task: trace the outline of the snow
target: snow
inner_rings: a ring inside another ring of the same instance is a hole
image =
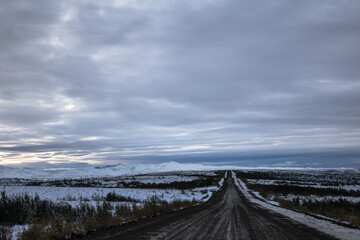
[[[224,181],[227,177],[227,171],[225,171],[225,173],[224,177],[220,180],[218,184],[220,188],[223,186]]]
[[[239,181],[235,181],[235,185],[240,189],[244,189],[248,194],[249,190],[251,192],[257,197],[262,200],[274,205],[278,205],[280,204],[274,201],[268,200],[262,197],[259,193],[248,189],[245,183],[243,182],[239,179],[237,180]],[[236,175],[232,170],[232,177],[233,179],[237,179]]]
[[[352,191],[350,190],[356,191],[360,191],[360,185],[342,185],[336,186],[319,184],[315,184],[312,182],[300,182],[294,183],[294,181],[286,180],[277,180],[259,179],[247,179],[248,183],[252,184],[269,185],[286,185],[303,187],[320,188],[328,188],[341,190]]]
[[[219,182],[219,186],[222,187],[224,182],[224,178],[222,178]]]
[[[152,164],[121,164],[106,166],[75,168],[54,168],[50,169],[34,168],[19,168],[0,166],[0,178],[11,178],[34,179],[62,179],[66,178],[73,179],[85,178],[100,177],[110,177],[126,175],[132,175],[139,174],[178,171],[204,171],[224,169],[228,169],[230,168],[237,169],[240,167],[222,166],[213,166],[201,164],[183,164],[175,162],[164,162],[166,163]]]
[[[260,193],[255,191],[251,191],[256,197],[270,204],[274,205],[279,206],[279,203],[278,202],[266,199],[260,195]]]
[[[33,186],[12,185],[8,186],[2,186],[2,189],[8,197],[27,194],[33,197],[37,194],[42,199],[46,199],[55,202],[65,202],[74,207],[79,206],[82,202],[94,206],[103,203],[102,199],[109,193],[112,192],[125,197],[129,197],[136,200],[136,205],[141,206],[152,197],[156,196],[159,200],[164,201],[171,202],[175,200],[188,200],[190,201],[195,200],[199,202],[204,202],[209,200],[215,191],[219,190],[219,186],[215,186],[196,188],[187,190],[169,189],[151,189],[129,188],[109,188],[77,187],[64,187],[42,186]],[[160,182],[157,180],[168,182],[181,180],[188,181],[199,178],[195,176],[179,176],[175,175],[161,176],[151,175],[153,176],[135,176],[136,180],[145,180],[149,177],[149,182]],[[12,240],[17,240],[20,233],[29,226],[25,225],[16,225],[11,227],[12,236]],[[111,202],[111,204],[129,204],[125,202]],[[224,179],[223,177],[218,184],[222,186]],[[204,176],[209,173],[203,173]]]
[[[10,228],[12,233],[12,240],[17,240],[22,232],[28,228],[28,225],[15,225]]]
[[[309,201],[309,200],[313,202],[318,201],[332,201],[345,200],[351,202],[356,203],[360,202],[360,197],[340,196],[327,196],[307,195],[297,195],[289,194],[287,195],[270,195],[269,197],[270,199],[274,199],[276,197],[281,198],[285,200],[289,200],[291,201],[298,198],[299,199],[305,201]]]
[[[253,197],[248,191],[245,184],[239,179],[238,179],[232,170],[232,174],[235,184],[244,195],[249,201],[262,207],[275,212],[281,214],[309,227],[314,228],[318,230],[333,236],[340,239],[349,240],[356,240],[360,239],[360,229],[352,229],[337,225],[328,221],[318,219],[305,214],[300,213],[269,204],[269,203],[259,200]]]
[[[194,180],[198,180],[200,178],[197,176],[187,176],[171,175],[167,176],[151,175],[148,175],[144,176],[135,176],[122,179],[118,179],[121,181],[121,180],[125,182],[132,182],[137,181],[146,184],[153,184],[151,183],[158,184],[163,183],[182,182],[189,182]]]
[[[273,168],[265,167],[259,167],[255,168],[236,166],[215,166],[200,164],[183,164],[171,161],[172,162],[157,163],[151,164],[147,163],[127,164],[120,164],[105,166],[96,166],[76,168],[56,168],[56,164],[54,168],[31,168],[27,167],[23,168],[9,167],[0,165],[0,178],[9,178],[38,179],[62,179],[66,178],[73,179],[99,177],[110,177],[126,175],[130,175],[150,173],[168,172],[177,171],[201,171],[234,169],[265,171],[272,170],[278,170],[307,171],[335,171],[334,169],[324,168],[282,168],[277,167]],[[359,173],[359,169],[336,169],[336,171]]]
[[[239,188],[246,189],[244,190],[248,191],[248,189],[245,183],[243,183],[240,179],[239,181],[235,181],[235,185],[239,187]],[[236,174],[232,171],[231,170],[232,174],[232,178],[234,179],[237,179]]]
[[[205,195],[212,195],[212,191],[216,191],[218,188],[214,186],[212,187],[197,188],[190,190],[164,189],[143,189],[135,188],[137,189],[125,188],[96,188],[74,187],[54,187],[32,186],[6,186],[5,191],[7,196],[21,195],[26,193],[31,196],[39,195],[40,199],[45,199],[57,202],[67,202],[73,206],[79,205],[80,203],[85,201],[91,204],[95,204],[102,201],[102,198],[106,196],[109,192],[114,192],[119,195],[132,198],[139,202],[144,202],[148,199],[155,196],[159,198],[160,200],[170,202],[176,199],[179,200],[188,200],[192,201],[194,199],[198,201],[204,198]],[[201,193],[205,191],[208,193]]]
[[[222,187],[223,186],[224,178],[222,178],[219,182],[219,186]]]

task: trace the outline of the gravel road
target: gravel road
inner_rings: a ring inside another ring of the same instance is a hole
[[[230,173],[224,183],[223,188],[218,192],[207,202],[203,204],[176,212],[116,227],[100,232],[92,233],[81,239],[98,240],[137,239],[179,239],[183,240],[190,239],[259,239],[263,240],[268,239],[284,240],[293,239],[305,240],[320,239],[335,239],[318,231],[295,222],[281,215],[266,210],[252,204],[236,188]]]

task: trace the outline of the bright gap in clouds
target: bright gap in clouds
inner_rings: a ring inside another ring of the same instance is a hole
[[[360,167],[359,145],[360,141],[360,68],[360,50],[357,46],[360,41],[360,1],[306,1],[291,2],[283,0],[261,1],[206,0],[196,1],[119,1],[103,2],[86,0],[80,1],[33,1],[3,1],[0,13],[0,46],[2,50],[0,58],[0,165],[63,164],[76,164],[153,163],[174,160],[184,163],[196,162],[248,166],[307,166]]]

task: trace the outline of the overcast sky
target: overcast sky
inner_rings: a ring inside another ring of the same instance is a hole
[[[329,162],[342,166],[342,157],[348,156],[345,166],[360,166],[360,153],[350,154],[360,147],[360,1],[306,0],[299,1],[277,0],[180,0],[58,1],[0,0],[0,165],[37,162],[106,164],[176,160],[180,162],[211,162],[215,164],[271,165],[276,166],[326,166]],[[311,152],[329,154],[334,160],[314,154],[290,159],[285,156]],[[283,156],[267,162],[261,160],[274,153]]]

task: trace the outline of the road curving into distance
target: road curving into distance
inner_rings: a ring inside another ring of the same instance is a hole
[[[181,240],[194,239],[256,239],[263,240],[267,239],[282,240],[299,239],[297,240],[336,239],[332,237],[306,226],[293,221],[281,215],[269,211],[252,204],[245,197],[236,187],[230,174],[228,173],[221,190],[214,194],[212,198],[207,202],[200,205],[169,214],[163,215],[137,222],[130,223],[99,232],[92,233],[80,239],[94,240],[143,239],[177,239]]]

